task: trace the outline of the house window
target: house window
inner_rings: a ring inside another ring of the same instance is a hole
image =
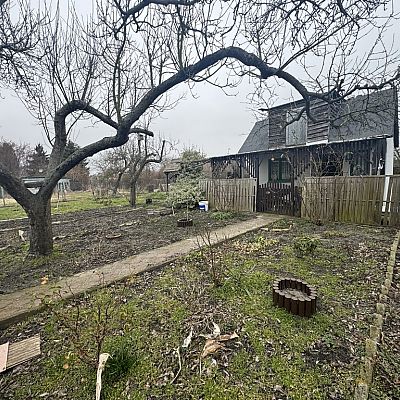
[[[291,168],[290,163],[285,159],[280,159],[282,158],[278,159],[270,159],[269,162],[269,181],[272,182],[289,182],[291,179]]]
[[[302,145],[306,143],[307,122],[307,118],[305,113],[303,113],[300,118],[300,119],[293,122],[286,126],[286,146]],[[286,121],[289,122],[298,117],[298,116],[302,109],[298,109],[296,110],[288,110],[286,114]]]

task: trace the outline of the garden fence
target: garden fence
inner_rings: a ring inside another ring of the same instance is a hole
[[[200,188],[205,195],[206,200],[208,200],[210,207],[223,211],[249,211],[254,212],[256,206],[257,184],[257,180],[252,178],[243,178],[241,179],[209,179],[200,181]]]
[[[306,178],[302,189],[302,200],[301,213],[302,217],[324,221],[332,221],[396,226],[400,224],[400,176],[367,176],[349,177],[336,176],[332,177],[312,177]]]

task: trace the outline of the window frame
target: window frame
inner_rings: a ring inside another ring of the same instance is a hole
[[[287,165],[290,171],[291,167],[291,166],[289,162],[286,158],[280,158],[276,159],[269,159],[268,162],[268,182],[287,183],[291,181],[291,176],[285,179],[282,178],[282,173],[284,169],[282,164],[287,164]],[[272,163],[277,163],[278,165],[278,179],[274,180],[273,178],[272,180]]]
[[[303,112],[299,120],[293,122],[287,125],[285,131],[286,146],[301,146],[307,143],[308,120],[307,116],[305,112]],[[290,109],[286,111],[286,121],[287,123],[298,115],[302,110],[302,108],[295,109]],[[301,136],[300,134],[297,139],[295,135],[291,135],[290,132],[301,128],[303,132]],[[296,140],[289,140],[293,138]]]

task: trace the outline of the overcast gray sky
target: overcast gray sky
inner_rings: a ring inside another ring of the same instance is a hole
[[[178,148],[195,147],[203,151],[206,155],[211,156],[236,153],[250,131],[257,118],[251,109],[245,96],[254,89],[250,84],[245,82],[238,87],[234,96],[226,96],[221,90],[206,83],[197,84],[194,88],[195,99],[189,94],[172,110],[164,112],[158,119],[153,121],[150,127],[155,133],[178,143]],[[10,92],[0,90],[0,137],[18,142],[25,142],[34,145],[39,142],[48,146],[43,130],[25,108],[17,97]],[[106,135],[111,135],[115,132],[101,124],[91,127],[89,121],[81,123],[76,130],[75,135],[72,139],[80,145],[85,145]],[[277,95],[275,105],[281,104],[299,97],[290,86],[276,87]],[[90,11],[90,1],[76,2],[78,9],[84,14]],[[395,46],[399,47],[399,35],[394,26],[392,31],[388,33],[388,37],[396,37]],[[368,38],[364,38],[364,44],[360,45],[364,50],[368,49]],[[67,0],[60,0],[63,5],[67,4]],[[181,91],[186,90],[183,85]],[[40,0],[34,0],[34,4]]]
[[[201,150],[208,156],[212,156],[236,153],[250,131],[257,118],[246,98],[247,94],[253,90],[252,85],[243,82],[233,93],[237,95],[227,96],[221,90],[206,83],[198,83],[192,92],[197,96],[193,97],[190,93],[172,110],[166,111],[157,119],[153,121],[150,127],[154,132],[178,144],[177,148],[195,147]],[[18,142],[25,142],[34,145],[40,142],[48,146],[43,129],[29,113],[18,98],[13,93],[2,90],[0,101],[0,137]],[[114,134],[113,130],[101,124],[91,127],[89,122],[82,122],[76,130],[72,139],[80,145],[86,145],[106,135]],[[280,95],[277,103],[282,103],[288,101],[292,98],[293,90],[289,87],[282,87],[278,90]]]

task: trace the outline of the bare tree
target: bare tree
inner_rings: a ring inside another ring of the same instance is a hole
[[[44,19],[41,20],[39,16],[29,7],[29,3],[23,0],[14,1],[12,0],[0,0],[0,85],[19,87],[23,86],[27,87],[29,75],[28,71],[32,67],[37,60],[38,53],[35,54],[35,48],[38,38],[36,34],[38,29],[39,25],[44,23]]]
[[[146,165],[157,163],[156,164],[161,163],[165,154],[165,147],[166,141],[163,139],[159,146],[150,143],[148,137],[139,136],[137,148],[132,144],[130,151],[132,156],[130,165],[128,169],[129,176],[130,196],[129,198],[131,207],[136,207],[137,185],[138,180],[142,172]]]
[[[139,135],[137,137],[133,137],[124,145],[118,148],[111,149],[101,156],[96,162],[97,168],[101,170],[103,175],[109,178],[112,177],[113,181],[112,190],[112,195],[116,195],[122,179],[125,174],[128,178],[130,191],[129,202],[132,207],[136,207],[137,185],[139,178],[145,167],[151,164],[160,164],[167,152],[165,140],[161,140],[149,139],[147,136]]]
[[[33,194],[0,163],[0,183],[23,207],[29,216],[31,227],[30,253],[35,254],[49,254],[52,250],[50,197],[57,181],[82,160],[104,150],[125,145],[132,133],[152,134],[141,127],[149,113],[157,113],[174,106],[181,96],[172,89],[185,82],[191,87],[194,82],[207,81],[225,90],[237,86],[245,75],[254,81],[258,98],[272,93],[275,82],[279,80],[291,86],[306,102],[298,118],[304,113],[314,120],[310,106],[311,100],[317,98],[331,104],[357,91],[364,90],[376,90],[399,82],[398,55],[384,43],[382,37],[388,23],[398,16],[387,10],[391,3],[386,0],[364,0],[344,2],[340,0],[312,0],[261,2],[242,0],[146,0],[140,1],[98,0],[95,14],[87,23],[81,22],[74,9],[61,18],[59,11],[39,26],[39,32],[35,42],[35,51],[31,57],[40,55],[32,68],[23,68],[24,74],[28,76],[29,86],[23,87],[16,85],[29,110],[37,116],[42,123],[52,146],[46,179],[37,194]],[[77,150],[64,160],[63,153],[72,127],[82,118],[105,124],[116,132]],[[355,50],[362,37],[368,37],[369,50],[361,55]],[[311,78],[307,73],[316,60],[320,60],[321,70]],[[228,74],[221,73],[223,67]]]

